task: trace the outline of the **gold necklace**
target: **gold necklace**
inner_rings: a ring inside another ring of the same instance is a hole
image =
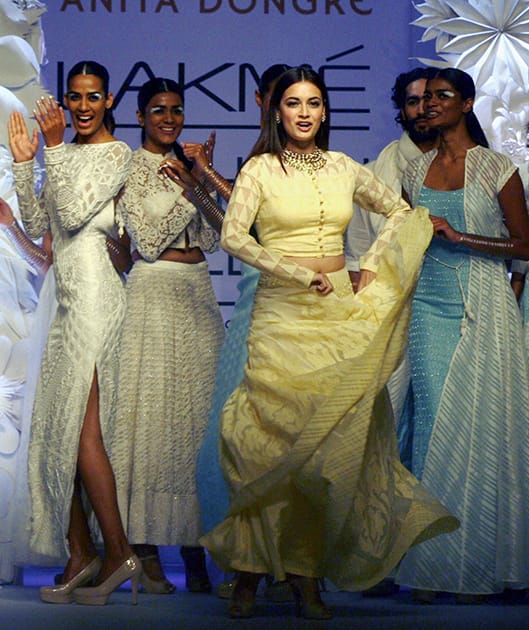
[[[319,170],[324,167],[326,163],[326,159],[320,149],[316,147],[315,150],[310,153],[300,153],[284,148],[281,153],[281,158],[283,163],[301,172],[305,172],[311,174]]]

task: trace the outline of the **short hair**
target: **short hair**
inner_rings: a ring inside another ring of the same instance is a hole
[[[402,125],[403,123],[400,110],[404,108],[406,103],[406,90],[409,84],[415,81],[423,79],[428,80],[434,77],[437,70],[432,67],[417,67],[408,72],[399,74],[392,89],[392,100],[398,112],[395,118],[396,122]]]

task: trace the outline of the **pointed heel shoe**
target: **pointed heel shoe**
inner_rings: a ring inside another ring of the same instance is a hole
[[[111,593],[115,591],[121,584],[130,579],[132,586],[132,592],[133,604],[137,605],[137,600],[138,586],[141,573],[141,564],[137,556],[133,554],[103,582],[97,586],[91,587],[78,588],[74,590],[74,598],[77,604],[101,606],[106,604]]]
[[[65,604],[72,603],[74,598],[73,594],[75,589],[89,582],[96,577],[100,570],[102,563],[100,558],[96,557],[69,581],[65,583],[54,586],[49,586],[41,587],[40,592],[40,596],[41,600],[48,603]]]

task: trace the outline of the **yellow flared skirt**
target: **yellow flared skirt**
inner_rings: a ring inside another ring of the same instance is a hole
[[[432,228],[424,208],[412,213],[383,252],[376,280],[354,296],[346,269],[328,275],[335,290],[326,297],[303,287],[288,286],[269,276],[263,276],[257,291],[248,345],[249,357],[243,381],[225,404],[221,421],[221,463],[230,487],[231,503],[226,519],[200,540],[221,568],[271,574],[281,581],[287,573],[328,577],[340,588],[355,590],[366,589],[388,575],[411,545],[456,528],[458,523],[400,463],[392,415],[384,385],[399,362],[405,344],[411,299],[422,257],[431,237]]]

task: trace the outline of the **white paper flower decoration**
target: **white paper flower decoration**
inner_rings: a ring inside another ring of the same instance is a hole
[[[21,37],[31,45],[40,63],[44,63],[45,49],[44,42],[40,25],[40,18],[47,9],[44,3],[39,0],[0,0],[0,36],[9,35],[15,35]]]
[[[436,39],[436,51],[446,65],[458,67],[470,73],[473,77],[478,88],[491,76],[497,76],[506,71],[519,86],[526,87],[528,82],[529,54],[529,2],[525,0],[428,0],[414,7],[423,15],[411,23],[426,29],[421,41]],[[423,60],[430,64],[439,65],[439,60]]]
[[[40,70],[44,55],[44,46],[40,23],[40,16],[46,9],[44,4],[38,0],[0,0],[0,87],[0,120],[6,122],[13,109],[21,111],[26,115],[34,109],[35,102],[41,97],[49,94],[41,84]],[[0,129],[0,144],[7,147],[7,125],[3,124]],[[30,134],[36,127],[36,122],[30,118],[26,118]]]

